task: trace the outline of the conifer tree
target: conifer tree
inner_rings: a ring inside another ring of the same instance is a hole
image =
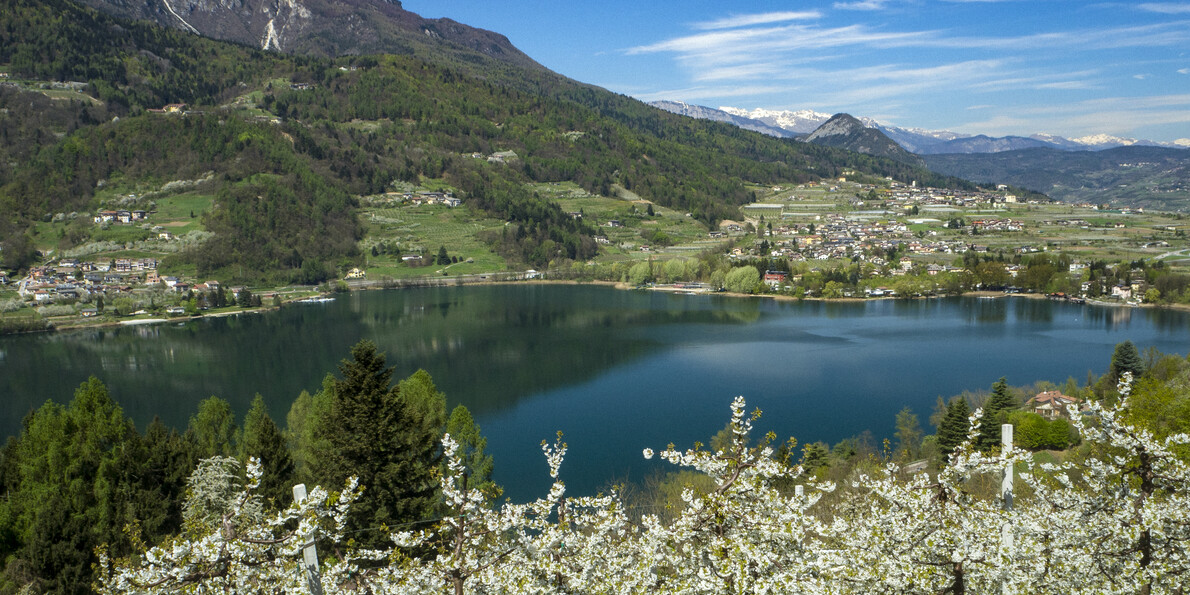
[[[357,477],[367,491],[351,512],[354,523],[358,528],[400,525],[422,519],[431,508],[436,487],[434,479],[436,439],[427,436],[416,410],[400,399],[399,390],[392,385],[393,369],[386,366],[385,357],[373,342],[364,340],[351,349],[352,360],[343,360],[339,367],[341,378],[334,379],[332,404],[325,420],[317,425],[319,437],[325,439],[329,451],[319,456],[315,477],[321,485],[340,485],[349,477]],[[368,542],[385,538],[382,531],[361,534],[361,541]]]
[[[260,460],[264,475],[258,492],[267,500],[272,500],[276,503],[288,502],[291,493],[294,467],[293,460],[288,450],[285,437],[269,415],[262,396],[257,393],[244,420],[242,437],[239,443],[239,458],[244,462],[250,457],[255,457]]]
[[[502,491],[491,479],[493,467],[493,457],[486,453],[487,439],[481,435],[479,425],[475,423],[473,416],[465,406],[461,404],[454,408],[446,422],[445,433],[449,434],[458,444],[458,455],[466,470],[466,478],[465,489],[478,489],[492,499],[497,498]]]
[[[186,438],[193,443],[196,458],[201,459],[216,456],[229,456],[233,455],[238,429],[230,404],[226,400],[213,396],[200,403],[197,413],[190,418]]]
[[[955,396],[947,403],[946,414],[938,428],[937,442],[943,455],[947,458],[966,438],[968,433],[970,409],[965,399],[961,396]]]
[[[1109,375],[1113,382],[1118,381],[1126,371],[1130,373],[1134,379],[1139,379],[1144,371],[1144,365],[1138,350],[1129,339],[1124,342],[1117,344],[1113,353],[1110,366]]]
[[[1005,377],[1001,377],[992,387],[992,394],[983,407],[983,412],[980,418],[980,431],[976,445],[982,450],[987,451],[993,449],[1000,444],[1001,425],[1006,423],[1008,413],[1017,408],[1018,404],[1011,394]]]

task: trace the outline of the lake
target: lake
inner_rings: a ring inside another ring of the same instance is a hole
[[[937,397],[988,388],[1002,375],[1017,386],[1043,380],[1059,383],[1105,372],[1115,345],[1129,338],[1140,348],[1185,354],[1190,336],[1190,315],[1177,311],[1104,307],[1019,298],[959,298],[841,302],[805,302],[616,290],[605,286],[520,284],[357,292],[320,304],[294,304],[274,312],[157,325],[0,337],[0,422],[6,435],[18,432],[23,415],[48,399],[68,403],[74,389],[90,375],[99,377],[141,429],[156,414],[169,424],[183,428],[201,400],[214,394],[230,401],[241,418],[255,394],[262,394],[282,427],[291,401],[303,390],[314,392],[360,338],[376,341],[401,378],[421,367],[430,372],[452,408],[462,402],[475,414],[495,459],[495,478],[517,502],[545,494],[550,482],[539,442],[562,430],[571,449],[561,470],[571,494],[591,494],[614,479],[640,479],[667,463],[642,460],[641,449],[706,442],[728,421],[730,400],[740,394],[765,414],[756,427],[803,443],[821,440],[831,444],[869,429],[877,439],[892,437],[895,413],[908,404],[925,425]]]

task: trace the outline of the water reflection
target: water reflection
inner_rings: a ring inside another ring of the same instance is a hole
[[[1085,308],[1087,319],[1096,323],[1096,327],[1114,331],[1127,329],[1131,323],[1132,319],[1133,309],[1129,307],[1121,306],[1104,306],[1090,305]]]
[[[1095,307],[1015,297],[806,302],[618,291],[605,287],[514,285],[368,292],[340,296],[335,302],[287,307],[277,312],[145,327],[98,329],[70,333],[0,337],[0,413],[6,434],[16,431],[24,414],[49,398],[64,403],[91,373],[101,377],[124,408],[142,426],[158,414],[170,425],[184,426],[200,400],[214,394],[229,400],[241,417],[257,391],[263,395],[275,420],[282,422],[291,402],[303,390],[316,390],[361,337],[376,341],[400,378],[426,368],[453,404],[467,404],[505,459],[496,464],[514,477],[522,471],[508,460],[525,458],[526,474],[541,465],[536,443],[557,429],[573,433],[575,447],[631,444],[629,455],[592,452],[580,457],[611,465],[647,446],[705,440],[726,420],[726,402],[741,393],[767,412],[765,420],[781,434],[831,442],[869,428],[878,437],[891,436],[892,419],[902,406],[911,405],[924,420],[935,397],[988,386],[1002,375],[1017,384],[1104,372],[1114,344],[1129,338],[1142,349],[1153,346],[1167,353],[1186,352],[1188,313],[1180,311]]]

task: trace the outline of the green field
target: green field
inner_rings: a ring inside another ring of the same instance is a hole
[[[162,226],[167,231],[175,235],[182,235],[197,229],[202,229],[201,220],[202,214],[211,209],[214,202],[214,196],[195,193],[186,193],[162,198],[156,200],[157,209],[149,218],[150,224]]]
[[[502,221],[478,215],[465,206],[452,208],[440,205],[395,205],[391,206],[366,206],[361,209],[360,217],[367,231],[361,247],[367,259],[366,270],[370,278],[405,278],[445,272],[452,275],[503,271],[507,269],[505,262],[478,238],[479,233],[490,230],[498,232],[504,225]],[[458,258],[459,262],[446,266],[436,265],[413,267],[400,260],[403,255],[421,254],[436,256],[440,247],[445,247],[449,256]],[[377,255],[372,254],[373,247],[377,247]]]

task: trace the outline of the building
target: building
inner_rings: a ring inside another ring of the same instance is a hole
[[[1063,394],[1059,391],[1045,391],[1030,399],[1026,404],[1026,409],[1047,419],[1052,420],[1062,417],[1066,417],[1066,409],[1068,405],[1073,405],[1077,406],[1080,400],[1074,397],[1068,396]]]

